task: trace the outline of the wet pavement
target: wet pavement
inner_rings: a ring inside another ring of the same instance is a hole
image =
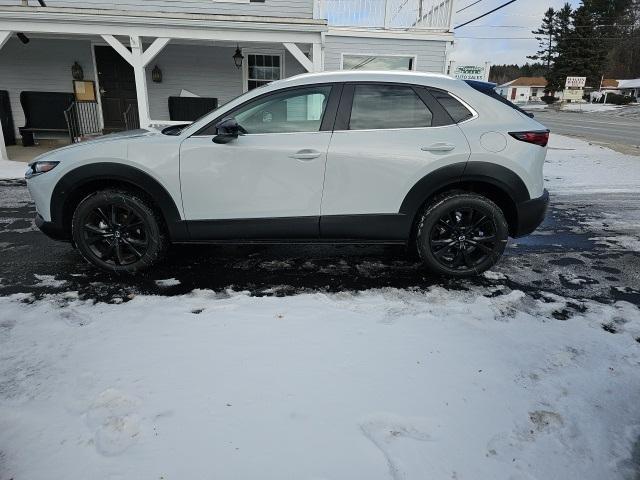
[[[325,292],[354,291],[387,287],[419,289],[437,285],[452,289],[464,289],[474,285],[495,286],[498,293],[502,285],[538,296],[552,294],[603,301],[625,300],[640,306],[640,197],[632,192],[565,196],[552,194],[552,205],[545,222],[535,234],[525,238],[510,241],[504,258],[489,274],[470,280],[452,280],[431,275],[408,257],[404,248],[384,246],[261,245],[239,246],[173,246],[166,261],[151,271],[136,277],[108,275],[87,264],[69,244],[52,241],[38,231],[33,222],[35,211],[23,180],[0,180],[0,296],[21,292],[33,293],[35,297],[63,291],[78,291],[81,297],[110,302],[124,301],[137,294],[177,295],[200,289],[248,291],[256,295],[285,295],[303,292]],[[557,311],[558,318],[566,314]]]

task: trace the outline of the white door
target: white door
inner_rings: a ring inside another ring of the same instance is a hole
[[[352,91],[346,86],[341,98],[353,98],[350,116],[347,124],[341,126],[341,131],[336,127],[328,153],[322,209],[323,223],[326,216],[341,215],[384,214],[398,214],[405,196],[416,183],[432,171],[451,164],[468,162],[470,149],[466,138],[457,124],[442,126],[431,110],[411,86],[398,84],[355,84]]]
[[[322,116],[331,90],[331,86],[316,86],[281,91],[269,94],[251,101],[229,113],[248,132],[227,144],[217,144],[212,141],[215,134],[194,136],[183,141],[180,153],[180,171],[183,202],[186,219],[191,221],[237,219],[261,219],[291,217],[319,217],[326,157],[331,131],[321,131]]]

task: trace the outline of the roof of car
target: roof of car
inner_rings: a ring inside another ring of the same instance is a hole
[[[293,85],[310,83],[331,82],[366,81],[373,81],[382,82],[386,81],[393,82],[425,84],[435,86],[456,84],[460,81],[444,74],[407,71],[371,71],[347,70],[345,71],[329,71],[317,73],[307,73],[289,77],[274,83],[281,85],[289,84]]]

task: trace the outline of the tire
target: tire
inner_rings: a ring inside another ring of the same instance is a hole
[[[416,246],[418,254],[425,267],[437,274],[456,277],[468,277],[480,274],[495,265],[502,255],[507,244],[509,228],[503,212],[494,202],[479,194],[464,192],[449,192],[434,199],[425,208],[417,223]]]
[[[85,198],[78,205],[72,217],[72,234],[73,240],[82,256],[89,262],[98,267],[109,272],[133,274],[148,269],[164,257],[169,243],[162,218],[149,202],[137,194],[126,190],[107,189],[93,193]]]

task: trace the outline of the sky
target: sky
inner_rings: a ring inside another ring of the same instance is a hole
[[[529,61],[526,57],[537,52],[537,41],[533,39],[526,40],[506,39],[494,39],[509,37],[533,37],[531,31],[536,29],[540,26],[544,12],[550,7],[561,8],[567,0],[520,0],[498,11],[467,26],[455,30],[456,36],[455,48],[450,59],[460,64],[482,64],[487,61],[493,64],[523,64]],[[454,26],[459,25],[497,7],[507,0],[482,0],[477,4],[460,13],[454,14]],[[456,10],[460,10],[476,0],[456,0]],[[575,7],[580,4],[580,0],[568,0]],[[482,39],[486,37],[491,37],[491,39]],[[514,26],[519,28],[506,28]]]

